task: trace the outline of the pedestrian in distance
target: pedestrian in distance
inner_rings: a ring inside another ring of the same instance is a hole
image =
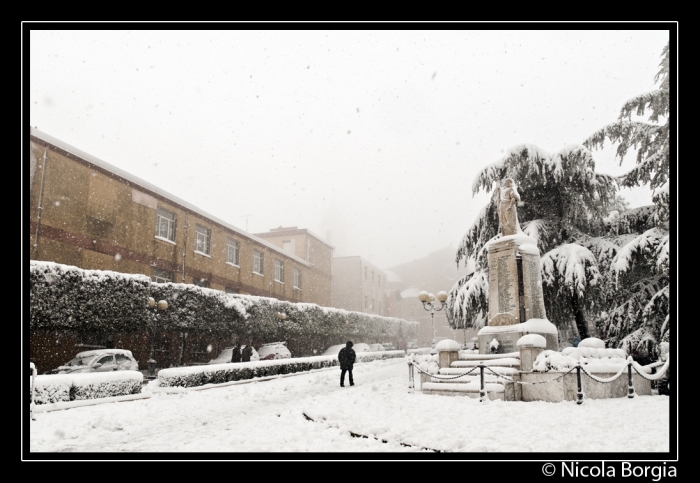
[[[234,363],[241,362],[241,356],[242,358],[240,343],[236,342],[232,350],[232,355],[231,362]]]
[[[252,354],[252,347],[250,344],[246,344],[243,348],[241,354],[241,358],[242,362],[249,362],[251,358]]]
[[[347,341],[346,346],[339,351],[338,358],[340,365],[341,370],[340,385],[342,387],[344,387],[345,374],[348,373],[350,386],[353,386],[354,384],[352,371],[356,356],[354,349],[352,349],[353,343],[352,341]]]

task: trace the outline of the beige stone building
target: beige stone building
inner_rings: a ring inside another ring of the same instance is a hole
[[[387,299],[386,291],[387,287],[387,276],[385,272],[365,259],[359,256],[348,256],[346,257],[335,257],[332,261],[332,306],[346,310],[388,316]]]
[[[256,236],[238,228],[155,186],[70,145],[32,128],[30,135],[30,194],[29,198],[30,258],[77,266],[81,268],[145,274],[157,282],[192,283],[228,292],[272,297],[295,302],[308,302],[326,306],[331,305],[331,270],[332,248],[305,230],[294,229],[299,233],[280,235],[293,241],[291,250],[274,236]]]

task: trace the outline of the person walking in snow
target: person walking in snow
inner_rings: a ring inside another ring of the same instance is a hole
[[[252,345],[248,344],[244,346],[241,354],[241,358],[242,362],[249,362],[251,358],[252,354]]]
[[[234,363],[241,362],[241,356],[242,358],[240,343],[236,342],[232,350],[232,355],[231,362]]]
[[[344,387],[345,374],[348,373],[350,386],[354,385],[352,370],[356,357],[355,351],[352,349],[353,343],[352,341],[347,341],[346,346],[339,351],[338,358],[340,365],[341,370],[340,385],[342,387]]]

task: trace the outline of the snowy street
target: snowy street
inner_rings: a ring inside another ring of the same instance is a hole
[[[670,433],[669,398],[664,396],[639,396],[633,399],[586,400],[581,407],[574,402],[553,403],[488,401],[481,403],[477,399],[422,394],[418,388],[412,392],[408,389],[408,368],[406,358],[355,364],[355,387],[339,387],[339,368],[333,368],[260,382],[241,383],[204,390],[191,390],[168,394],[146,385],[143,392],[153,391],[153,398],[127,402],[109,403],[36,414],[36,421],[32,421],[29,438],[30,452],[342,452],[355,453],[444,451],[449,452],[668,452]],[[351,433],[368,436],[354,438]]]

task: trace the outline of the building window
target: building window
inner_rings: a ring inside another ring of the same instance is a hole
[[[175,240],[175,214],[157,207],[156,216],[155,236],[164,239],[174,242]]]
[[[227,241],[227,262],[234,265],[239,266],[240,244],[238,241],[228,238]]]
[[[200,225],[196,225],[195,230],[195,251],[206,255],[210,255],[210,230],[207,228]]]
[[[254,250],[253,253],[253,273],[263,275],[263,264],[264,260],[262,251]]]
[[[152,268],[152,276],[151,278],[153,282],[160,283],[172,282],[172,273],[167,271],[156,268]]]
[[[301,289],[302,285],[302,274],[300,270],[298,268],[294,268],[294,288],[299,289]]]
[[[198,286],[208,288],[210,287],[210,283],[208,279],[200,278],[194,278],[193,283]]]
[[[282,261],[276,259],[275,262],[275,281],[279,282],[284,283],[284,265]]]

